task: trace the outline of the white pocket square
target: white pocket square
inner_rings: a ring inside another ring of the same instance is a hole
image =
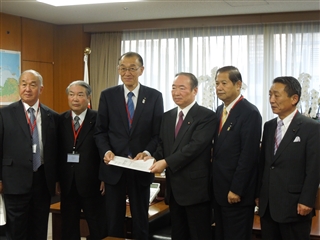
[[[300,142],[301,141],[299,136],[296,136],[293,142]]]

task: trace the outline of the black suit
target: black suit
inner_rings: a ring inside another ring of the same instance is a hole
[[[211,219],[210,194],[210,166],[212,142],[217,123],[217,118],[214,112],[195,103],[186,115],[182,125],[176,138],[175,137],[175,130],[177,115],[177,108],[172,109],[164,114],[161,126],[160,137],[160,142],[154,156],[158,160],[165,159],[168,165],[166,172],[166,180],[167,184],[166,195],[166,200],[169,204],[172,218],[172,239],[208,239],[211,234]]]
[[[158,137],[163,111],[163,102],[161,93],[151,88],[140,85],[139,92],[131,129],[129,129],[128,119],[126,109],[126,104],[124,96],[124,85],[119,85],[102,91],[100,99],[97,121],[97,131],[95,138],[102,159],[107,151],[111,151],[117,156],[127,157],[130,152],[134,158],[140,152],[146,150],[151,154],[155,151],[158,141]],[[133,219],[133,236],[137,239],[147,239],[148,235],[148,211],[149,205],[150,185],[154,179],[154,175],[149,173],[141,172],[108,165],[101,161],[100,174],[100,179],[104,181],[106,185],[106,195],[108,222],[107,227],[109,236],[123,237],[124,233],[125,209],[125,198],[127,190],[130,201],[130,207]]]
[[[48,217],[50,205],[50,195],[54,196],[55,190],[55,184],[57,180],[57,136],[58,114],[41,103],[40,107],[42,127],[43,159],[44,163],[37,172],[33,172],[32,159],[33,159],[32,140],[22,101],[18,101],[0,110],[0,178],[2,181],[7,214],[7,223],[6,227],[8,239],[47,239],[47,233]]]
[[[99,168],[100,164],[100,158],[99,153],[93,138],[95,127],[97,112],[93,110],[88,109],[84,120],[79,131],[74,150],[74,137],[72,116],[70,111],[60,114],[59,131],[59,169],[61,192],[62,235],[62,238],[67,240],[76,239],[80,239],[80,228],[79,224],[81,209],[83,209],[90,231],[90,239],[99,239],[103,238],[102,231],[103,224],[102,223],[106,216],[104,206],[104,202],[100,192]],[[73,163],[67,162],[67,156],[74,151],[80,155],[79,163]]]
[[[262,121],[261,116],[257,108],[244,98],[234,105],[229,114],[228,117],[221,130],[220,136],[217,129],[214,140],[212,169],[213,173],[214,206],[216,225],[216,238],[229,240],[232,239],[251,239],[251,234],[254,209],[254,201],[257,179],[259,150],[259,146],[261,134],[261,127]],[[240,196],[241,201],[234,204],[228,204],[228,194],[230,191]],[[217,108],[217,115],[221,117],[223,105]]]
[[[274,141],[277,124],[277,118],[276,118],[265,123],[261,150],[259,178],[259,213],[261,217],[263,234],[268,232],[268,226],[263,224],[263,219],[267,216],[279,224],[291,223],[296,223],[295,228],[301,233],[308,237],[310,233],[311,219],[314,215],[314,210],[306,216],[297,215],[297,204],[299,203],[310,207],[314,207],[319,182],[320,166],[320,124],[315,121],[304,116],[297,112],[293,118],[283,138],[275,155],[274,154]],[[289,240],[293,238],[292,232],[285,233]],[[295,235],[295,240],[300,237]]]

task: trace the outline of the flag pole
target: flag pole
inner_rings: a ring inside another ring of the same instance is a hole
[[[88,62],[88,56],[90,55],[91,51],[92,50],[88,47],[87,46],[84,50],[84,76],[83,80],[88,84],[89,84],[89,79]],[[88,104],[88,108],[92,109],[91,99],[90,102]]]

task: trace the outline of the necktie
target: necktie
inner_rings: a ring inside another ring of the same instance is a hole
[[[77,132],[80,126],[79,120],[80,120],[79,116],[75,116],[74,119],[74,128],[76,132]]]
[[[184,115],[182,111],[179,112],[179,117],[175,130],[175,138],[177,136],[183,122],[183,117]]]
[[[30,127],[29,125],[32,135],[33,154],[33,171],[37,171],[41,164],[40,147],[39,142],[39,138],[38,131],[34,114],[34,109],[30,107],[28,110],[28,111],[30,114]]]
[[[224,107],[223,110],[221,120],[219,132],[220,132],[227,118],[228,114],[227,109],[226,111],[226,107]]]
[[[275,139],[274,154],[276,154],[276,152],[279,146],[282,139],[282,132],[281,127],[284,125],[282,120],[278,121],[277,127],[275,135]]]
[[[128,115],[129,127],[131,127],[132,120],[134,115],[134,104],[132,98],[133,95],[134,97],[134,93],[132,92],[130,92],[127,94],[128,98],[127,103]]]

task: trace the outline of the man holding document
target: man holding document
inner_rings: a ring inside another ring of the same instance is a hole
[[[162,94],[158,91],[140,84],[138,79],[142,74],[144,70],[142,57],[137,53],[129,52],[122,55],[119,59],[118,71],[122,81],[123,85],[112,87],[102,91],[100,98],[96,127],[95,139],[102,159],[99,176],[101,180],[105,182],[106,205],[107,211],[107,226],[108,236],[124,238],[125,213],[126,209],[126,195],[129,195],[130,208],[132,216],[133,228],[133,238],[138,239],[148,239],[148,217],[150,186],[154,178],[154,174],[111,165],[109,163],[115,156],[120,157],[131,158],[134,160],[142,159],[155,151],[158,141],[158,137],[163,111],[163,103]]]
[[[166,201],[169,205],[171,217],[172,231],[172,240],[189,239],[211,239],[211,223],[210,184],[210,178],[211,152],[212,142],[218,120],[214,112],[204,107],[198,105],[195,100],[198,89],[198,80],[192,73],[178,73],[176,76],[172,85],[172,99],[179,106],[165,113],[161,124],[160,135],[160,141],[154,157],[157,161],[150,169],[152,173],[161,173],[166,167],[166,181],[167,185],[166,197]]]

